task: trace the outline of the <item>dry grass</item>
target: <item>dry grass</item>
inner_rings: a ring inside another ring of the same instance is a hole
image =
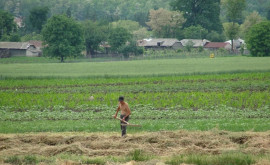
[[[89,156],[114,156],[126,154],[135,149],[140,149],[151,154],[161,156],[168,156],[176,154],[198,153],[205,154],[219,154],[228,151],[238,151],[240,150],[245,153],[258,154],[266,154],[270,152],[270,132],[252,132],[238,133],[219,131],[194,132],[182,131],[174,132],[164,131],[162,132],[133,134],[125,138],[122,138],[115,134],[95,134],[65,133],[61,134],[57,133],[26,134],[8,135],[0,135],[0,155],[20,155],[29,154],[47,156],[52,156],[64,153],[77,154]]]
[[[0,155],[4,156],[23,155],[36,155],[48,157],[55,156],[62,154],[73,154],[93,157],[112,156],[126,156],[135,149],[139,149],[150,155],[154,155],[160,157],[170,157],[179,154],[209,154],[214,155],[229,152],[242,152],[248,154],[270,154],[270,132],[248,132],[240,133],[220,131],[214,130],[216,131],[198,131],[194,132],[184,131],[175,131],[177,132],[166,131],[150,133],[146,133],[132,134],[125,138],[121,138],[118,134],[114,133],[99,134],[95,133],[51,133],[29,134],[4,134],[0,135]],[[269,160],[261,160],[256,164],[261,165],[269,163]]]

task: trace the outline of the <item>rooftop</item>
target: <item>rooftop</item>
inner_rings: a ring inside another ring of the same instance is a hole
[[[228,45],[231,45],[229,43],[221,42],[208,42],[210,43],[206,43],[205,48],[223,48]]]
[[[0,42],[0,48],[5,49],[17,49],[24,50],[28,49],[31,45],[35,47],[36,46],[27,42]]]
[[[168,47],[172,46],[176,43],[180,43],[180,41],[176,39],[162,38],[158,38],[156,39],[145,39],[138,42],[139,46],[143,46],[148,47],[158,46],[158,42],[159,43],[161,47]]]

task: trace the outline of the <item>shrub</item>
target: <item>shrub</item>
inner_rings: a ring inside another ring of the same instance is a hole
[[[266,21],[262,22],[253,26],[252,26],[247,35],[247,46],[250,51],[252,56],[262,57],[265,56],[270,56],[270,21]]]
[[[204,50],[204,49],[201,45],[199,48],[198,46],[198,51],[201,52],[205,51]]]

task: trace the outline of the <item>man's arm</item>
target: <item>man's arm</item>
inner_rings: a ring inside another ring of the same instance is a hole
[[[116,113],[114,117],[115,118],[116,118],[120,109],[120,106],[118,106]]]

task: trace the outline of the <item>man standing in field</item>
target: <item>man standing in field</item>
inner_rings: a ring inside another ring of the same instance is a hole
[[[128,122],[129,118],[130,114],[131,116],[131,111],[128,105],[128,103],[124,102],[124,98],[125,97],[121,96],[119,98],[119,104],[115,115],[114,118],[116,118],[118,114],[119,110],[121,110],[121,114],[120,117],[122,120],[120,123],[122,134],[122,136],[125,136],[126,134],[126,127],[128,126],[122,126],[122,124],[127,124],[124,121]]]

